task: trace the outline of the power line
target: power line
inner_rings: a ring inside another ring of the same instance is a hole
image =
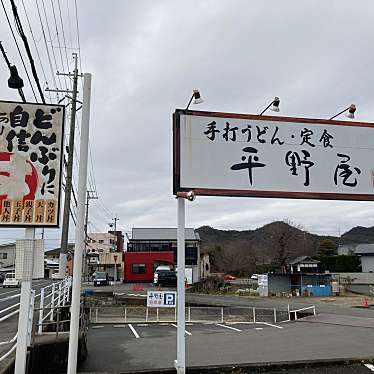
[[[59,47],[59,51],[62,65],[63,70],[65,71],[65,66],[62,54],[62,50],[60,42],[60,38],[58,28],[55,11],[53,3],[53,0],[51,0],[51,4],[52,8],[53,16],[55,24],[57,39]],[[67,78],[64,74],[64,78],[65,86],[66,90],[68,90]],[[53,50],[53,45],[52,48]]]
[[[14,0],[9,0],[11,1],[12,9],[15,20],[16,26],[20,35],[20,36],[23,41],[30,64],[32,73],[37,86],[42,103],[45,104],[45,100],[42,89],[40,85],[39,79],[35,66],[34,61],[32,56],[27,38],[23,30],[22,24],[18,14],[17,8],[14,2]]]
[[[1,0],[2,5],[6,18],[12,34],[14,40],[23,65],[28,80],[35,99],[37,101],[36,95],[34,89],[28,72],[26,66],[21,52],[16,38],[14,33],[13,28],[10,22],[5,6],[3,0]]]
[[[64,45],[66,61],[67,67],[67,71],[69,68],[68,57],[67,53],[67,49],[65,35],[64,27],[63,22],[62,14],[61,9],[60,0],[58,0],[58,6],[60,18],[61,27],[62,31]],[[51,0],[52,3],[53,0]]]
[[[77,0],[74,1],[75,5],[75,8],[76,24],[77,35],[78,49],[80,65],[80,71],[83,72],[82,67],[81,60],[82,62],[81,55],[80,39],[79,30],[79,24],[78,15]]]
[[[43,63],[42,63],[39,51],[36,40],[35,39],[28,15],[24,2],[24,0],[22,0],[22,3],[24,11],[29,28],[34,44],[38,58],[40,66],[41,66],[43,76],[46,83],[47,83],[47,79],[44,68]]]
[[[53,40],[52,37],[50,30],[48,19],[45,6],[44,0],[40,0],[42,1],[43,10],[46,22],[48,34],[49,35],[52,52],[52,53],[56,68],[57,72],[59,70],[57,62],[56,57],[52,43]],[[58,76],[58,79],[60,87],[62,87],[60,76]]]
[[[42,33],[46,49],[48,59],[51,72],[52,78],[55,88],[57,88],[57,85],[56,80],[54,74],[51,58],[49,51],[49,50],[46,37],[42,20],[39,6],[38,1],[39,0],[36,0],[36,2],[37,10],[41,27],[42,31]],[[59,100],[59,96],[57,91],[57,97]],[[4,0],[0,0],[2,1]]]

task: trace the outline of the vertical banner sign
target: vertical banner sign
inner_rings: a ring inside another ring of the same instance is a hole
[[[197,195],[235,196],[351,200],[374,200],[374,123],[253,115],[177,110],[173,118],[174,142],[174,193],[193,190]]]
[[[49,105],[9,102],[0,101],[0,225],[5,226],[32,227],[59,227],[59,217],[64,126],[64,106],[58,105]]]

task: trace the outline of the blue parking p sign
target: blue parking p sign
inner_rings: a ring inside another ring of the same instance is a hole
[[[176,294],[174,293],[166,293],[165,291],[164,296],[164,305],[167,306],[175,306],[176,304]]]

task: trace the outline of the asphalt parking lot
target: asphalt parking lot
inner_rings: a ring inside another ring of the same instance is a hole
[[[319,322],[302,321],[292,322],[277,325],[260,323],[260,324],[245,323],[229,324],[208,324],[195,323],[186,325],[187,366],[226,365],[298,361],[306,361],[358,358],[366,359],[373,357],[374,329],[365,323],[361,326],[341,325],[330,324],[328,318],[325,323],[321,318]],[[88,332],[88,341],[89,355],[87,360],[80,368],[80,372],[92,372],[96,371],[115,372],[134,370],[166,368],[172,368],[176,353],[176,326],[170,323],[149,324],[143,323],[135,324],[120,324],[92,325]],[[353,373],[371,372],[366,366],[355,366]],[[317,371],[329,373],[334,371]],[[340,374],[345,372],[339,369]]]

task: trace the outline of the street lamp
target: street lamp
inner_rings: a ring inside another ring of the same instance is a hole
[[[335,115],[330,118],[330,120],[332,120],[341,114],[347,111],[346,116],[347,117],[351,119],[354,119],[354,114],[356,111],[356,106],[353,104],[351,104],[351,105]]]
[[[280,111],[279,107],[280,103],[280,101],[279,97],[274,97],[273,101],[259,114],[262,115],[270,108],[271,111],[278,112]]]
[[[20,89],[24,87],[24,85],[23,80],[19,77],[17,69],[15,65],[11,65],[9,68],[11,74],[9,79],[8,80],[8,87],[14,89]]]
[[[190,105],[192,101],[193,100],[194,100],[193,104],[199,104],[203,102],[204,101],[201,97],[200,91],[196,89],[194,89],[191,97],[185,110],[188,110]]]

